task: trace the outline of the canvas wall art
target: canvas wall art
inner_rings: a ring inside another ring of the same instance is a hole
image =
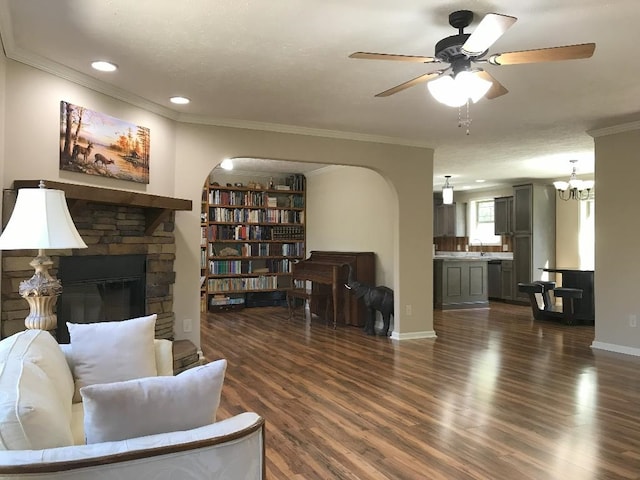
[[[148,184],[149,176],[150,130],[145,127],[136,125],[65,101],[60,101],[60,170],[70,171]]]

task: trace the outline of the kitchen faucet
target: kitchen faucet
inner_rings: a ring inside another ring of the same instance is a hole
[[[483,250],[483,244],[481,240],[476,238],[474,239],[472,239],[470,243],[474,242],[474,241],[479,243],[480,245],[480,256],[485,256],[485,252]]]

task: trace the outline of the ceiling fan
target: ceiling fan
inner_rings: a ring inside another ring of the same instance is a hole
[[[462,106],[470,99],[476,102],[482,97],[492,99],[508,93],[507,89],[490,74],[473,64],[510,65],[588,58],[593,55],[596,43],[589,43],[520,51],[498,53],[486,56],[490,47],[517,21],[516,17],[494,13],[486,14],[472,34],[464,33],[464,29],[470,25],[473,19],[473,11],[461,10],[449,14],[449,24],[458,30],[458,34],[444,38],[436,43],[434,57],[364,52],[351,53],[350,58],[427,63],[448,63],[449,67],[424,74],[377,94],[376,97],[386,97],[421,83],[428,82],[429,90],[436,99],[450,106]],[[465,96],[458,93],[465,90]]]

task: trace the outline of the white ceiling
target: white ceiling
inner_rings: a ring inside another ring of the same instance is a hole
[[[485,187],[518,179],[568,177],[570,159],[577,158],[579,173],[593,173],[593,141],[586,131],[640,119],[640,63],[633,51],[640,37],[637,21],[640,5],[637,0],[528,0],[523,2],[476,0],[269,0],[0,0],[0,33],[8,57],[43,69],[178,120],[279,130],[372,139],[435,148],[434,185],[440,185],[445,174],[452,175],[455,186],[475,185],[475,179],[486,179]],[[360,51],[432,56],[438,39],[458,33],[448,25],[448,13],[461,9],[473,10],[476,19],[467,32],[471,32],[485,13],[495,12],[518,17],[516,24],[489,49],[493,53],[592,42],[597,44],[593,58],[543,64],[484,67],[511,92],[493,100],[484,99],[471,107],[472,124],[470,136],[457,126],[458,110],[439,104],[428,95],[424,83],[383,99],[373,95],[436,68],[432,65],[348,59],[349,54]],[[119,64],[118,72],[107,74],[91,70],[90,61],[103,58]],[[188,106],[174,106],[167,101],[171,95],[185,95],[193,100]]]

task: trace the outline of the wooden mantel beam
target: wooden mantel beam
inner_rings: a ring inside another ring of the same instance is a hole
[[[145,210],[146,223],[145,234],[150,235],[161,222],[168,216],[171,211],[192,211],[192,201],[188,200],[142,193],[76,184],[72,184],[45,180],[45,184],[47,188],[62,190],[72,211],[76,206],[88,203],[88,202],[139,207]],[[14,180],[13,189],[28,188],[37,188],[41,180]]]

